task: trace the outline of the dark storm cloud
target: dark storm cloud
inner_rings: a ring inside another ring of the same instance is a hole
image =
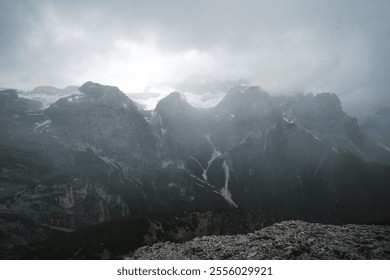
[[[0,86],[29,88],[42,84],[51,84],[57,86],[82,83],[87,79],[117,85],[126,91],[139,91],[147,87],[162,88],[166,87],[195,92],[214,91],[225,88],[238,81],[259,85],[272,93],[303,91],[332,91],[339,95],[348,111],[362,114],[380,104],[389,103],[390,37],[390,1],[271,1],[239,0],[193,1],[180,0],[172,1],[22,1],[0,0],[0,19],[1,53]]]

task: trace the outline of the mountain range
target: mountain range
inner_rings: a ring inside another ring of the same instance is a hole
[[[381,222],[390,220],[390,153],[389,132],[390,116],[387,109],[380,111],[361,126],[343,111],[341,103],[336,94],[325,93],[290,96],[271,96],[260,88],[253,86],[234,86],[215,107],[204,109],[194,108],[176,91],[161,99],[153,111],[144,110],[116,87],[87,82],[80,87],[69,87],[63,90],[43,86],[29,93],[4,88],[0,94],[0,248],[5,251],[49,241],[59,235],[90,228],[115,220],[126,222],[122,217],[155,216],[174,216],[184,212],[226,211],[256,213],[266,221],[300,220],[333,224]],[[50,101],[41,96],[51,96]],[[93,231],[87,231],[93,239]]]

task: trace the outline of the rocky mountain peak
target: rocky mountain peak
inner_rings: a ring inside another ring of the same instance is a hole
[[[269,98],[269,94],[261,89],[260,87],[256,86],[235,86],[227,93],[225,97],[216,107],[223,107],[226,109],[235,111],[244,106],[251,106],[249,107],[259,106],[263,107],[265,105],[269,104],[270,100]]]
[[[236,86],[231,89],[217,106],[212,110],[218,119],[230,118],[236,116],[240,116],[241,119],[253,120],[266,118],[273,117],[277,114],[270,98],[269,94],[257,86]]]
[[[178,92],[172,92],[167,96],[159,101],[157,105],[155,110],[163,119],[166,118],[180,117],[187,116],[194,114],[197,110],[193,107],[185,100],[182,98],[180,93]]]
[[[79,88],[80,92],[84,93],[87,96],[97,98],[111,96],[117,95],[120,96],[125,96],[125,94],[121,91],[120,91],[118,87],[113,86],[103,85],[89,81],[85,83]]]
[[[159,101],[156,107],[156,109],[160,109],[167,107],[174,107],[179,106],[182,104],[188,103],[186,101],[182,99],[181,94],[178,92],[172,92],[167,96]]]
[[[342,113],[342,108],[341,103],[339,99],[336,94],[330,93],[321,93],[316,95],[313,99],[315,112],[319,115],[327,118],[331,118],[338,114]]]
[[[32,111],[32,100],[16,96],[21,92],[5,91],[1,95],[16,101],[0,102],[0,182],[3,189],[0,193],[0,231],[11,237],[14,223],[1,224],[1,214],[11,214],[31,219],[38,225],[42,224],[67,229],[105,221],[128,213],[132,215],[169,215],[183,211],[223,210],[237,208],[263,214],[272,221],[301,220],[329,223],[365,223],[390,220],[389,190],[390,174],[386,135],[378,137],[378,143],[366,141],[355,121],[344,112],[336,95],[327,93],[280,97],[270,96],[258,87],[240,86],[233,88],[216,107],[209,109],[196,109],[175,91],[159,102],[150,119],[146,120],[134,103],[118,88],[88,82],[73,94],[63,96],[44,111]],[[158,241],[154,236],[160,236],[160,223],[156,224],[149,240]],[[27,240],[31,234],[27,230],[20,229],[20,235]],[[192,228],[185,226],[192,232],[197,231],[197,223],[191,223]],[[299,230],[307,232],[307,226],[298,224]],[[183,231],[175,226],[172,231],[180,235]],[[206,218],[213,227],[220,218],[214,221]],[[98,235],[92,230],[91,241]],[[279,233],[286,234],[284,227]]]
[[[53,122],[58,125],[65,126],[71,130],[77,130],[84,127],[84,130],[97,131],[101,131],[98,133],[107,133],[115,128],[117,129],[122,128],[123,133],[123,126],[131,126],[130,123],[136,126],[139,124],[145,125],[145,121],[143,116],[138,110],[134,102],[129,99],[125,94],[116,87],[103,85],[92,82],[87,82],[79,88],[81,94],[75,94],[61,98],[44,111],[48,115]],[[88,128],[84,125],[88,124]]]
[[[123,108],[131,111],[138,111],[136,104],[125,95],[118,87],[103,85],[89,81],[83,84],[79,89],[79,91],[71,95],[67,95],[59,99],[50,106],[45,112],[49,113],[54,110],[56,111],[60,108],[73,108],[70,110],[74,110],[77,108],[81,110],[85,110],[86,108],[99,107],[109,107],[113,109],[119,109]],[[67,88],[63,90],[69,90]]]
[[[181,95],[179,92],[173,92],[169,94],[165,99],[167,100],[176,101],[176,102],[182,100]]]
[[[222,104],[225,103],[230,104],[230,106],[239,101],[248,105],[254,103],[258,104],[261,103],[268,103],[269,101],[269,94],[257,86],[235,86],[227,93],[225,97],[221,102]]]

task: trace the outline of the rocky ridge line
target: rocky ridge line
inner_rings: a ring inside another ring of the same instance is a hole
[[[281,259],[355,259],[390,259],[390,226],[358,225],[351,224],[342,226],[328,225],[298,221],[285,221],[245,235],[227,236],[211,236],[199,237],[182,244],[168,242],[142,247],[135,251],[131,259],[163,260],[165,259]]]

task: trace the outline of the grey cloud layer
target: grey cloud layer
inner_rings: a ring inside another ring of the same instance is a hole
[[[245,0],[189,1],[183,0],[165,1],[23,1],[0,0],[0,35],[2,39],[0,46],[0,86],[29,88],[42,84],[61,86],[81,83],[87,80],[115,84],[127,91],[145,86],[158,87],[171,87],[186,91],[201,92],[208,88],[213,89],[242,80],[259,85],[272,92],[317,91],[330,91],[338,93],[344,102],[346,108],[356,114],[389,102],[390,38],[390,1],[265,1]]]

